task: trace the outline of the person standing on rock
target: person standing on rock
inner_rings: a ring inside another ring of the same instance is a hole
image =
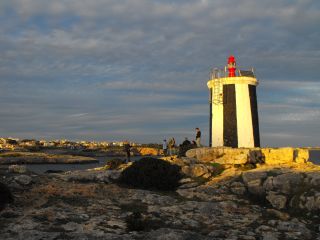
[[[167,156],[167,152],[168,146],[166,139],[164,139],[163,142],[163,152],[164,156]]]
[[[173,155],[174,154],[175,144],[175,139],[173,136],[169,141],[169,145],[168,143],[169,147],[169,156]]]
[[[197,128],[199,127],[195,128],[196,132],[196,143],[197,147],[201,147],[201,132],[199,128]]]
[[[131,154],[130,152],[131,148],[130,143],[127,141],[125,141],[124,146],[124,150],[126,154],[126,163],[130,162],[130,158]]]

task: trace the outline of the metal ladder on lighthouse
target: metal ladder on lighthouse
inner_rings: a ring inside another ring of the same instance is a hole
[[[223,80],[224,79],[220,78],[219,70],[214,70],[212,75],[213,83],[213,98],[212,103],[216,105],[223,104]]]

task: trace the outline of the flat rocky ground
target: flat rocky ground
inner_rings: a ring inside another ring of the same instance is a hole
[[[264,169],[244,176],[241,170],[235,169],[227,169],[220,177],[212,178],[205,182],[197,182],[188,177],[182,180],[183,185],[176,192],[162,192],[132,189],[112,183],[118,172],[112,171],[90,171],[55,174],[38,175],[30,173],[8,173],[5,169],[0,172],[1,180],[11,188],[15,197],[15,202],[0,213],[0,239],[22,239],[26,240],[49,239],[178,239],[244,239],[248,240],[261,239],[267,240],[280,239],[320,239],[319,228],[319,218],[317,206],[309,209],[301,205],[301,210],[289,209],[282,206],[276,198],[273,205],[254,194],[262,187],[278,194],[277,196],[291,196],[281,193],[282,189],[275,190],[261,183],[257,184],[257,179],[275,178],[285,174],[296,174],[296,171],[291,169],[284,170],[279,168],[276,172],[274,169]],[[302,181],[309,178],[304,171],[298,174],[304,175]],[[313,180],[319,176],[319,172],[312,170],[312,174],[316,176]]]

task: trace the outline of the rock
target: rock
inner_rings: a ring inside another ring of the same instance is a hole
[[[197,164],[201,162],[195,158],[185,157],[181,157],[182,161],[183,161],[183,165],[188,165]]]
[[[249,153],[249,157],[248,162],[251,163],[255,164],[260,163],[264,163],[264,155],[262,153],[261,149],[256,149],[258,150],[252,149]]]
[[[128,226],[127,225],[124,221],[117,219],[112,219],[108,221],[107,220],[107,224],[112,227],[121,228],[119,229],[124,229]]]
[[[190,178],[182,178],[179,182],[180,184],[184,184],[189,183],[195,181]]]
[[[242,175],[242,179],[245,185],[248,185],[248,183],[253,181],[260,180],[261,182],[267,177],[267,173],[264,171],[253,170],[251,171],[243,172]]]
[[[306,209],[310,212],[312,211],[316,211],[320,209],[320,192],[310,191],[307,193],[302,194],[299,198],[299,202],[297,207],[304,209]],[[295,196],[289,204],[294,206],[293,201],[299,197],[297,196]]]
[[[162,150],[154,148],[148,147],[138,147],[136,148],[135,148],[139,154],[139,155],[144,156],[158,156],[162,154],[163,154]]]
[[[306,181],[308,184],[312,184],[310,185],[314,187],[320,186],[320,176],[319,172],[307,172],[306,175]]]
[[[279,233],[275,232],[264,232],[261,234],[262,238],[260,239],[265,240],[278,240],[279,238]]]
[[[293,234],[297,237],[301,237],[297,239],[301,239],[303,236],[303,239],[312,239],[312,235],[310,230],[306,227],[304,223],[297,221],[277,221],[277,229],[281,231],[285,231],[291,233],[295,233],[297,234]],[[293,238],[288,238],[291,239],[295,239]]]
[[[299,163],[306,163],[308,161],[309,157],[309,150],[307,149],[295,149],[294,152],[294,162]]]
[[[245,188],[244,184],[243,184],[240,182],[233,182],[230,186],[230,190],[234,193],[238,195],[242,195],[246,192],[246,188]]]
[[[272,165],[277,165],[281,164],[292,163],[294,159],[294,149],[292,148],[289,147],[285,148],[277,148],[279,149],[271,148],[263,148],[261,149],[262,153],[264,156],[265,164]]]
[[[278,210],[274,209],[267,209],[267,213],[269,213],[269,214],[278,218],[281,220],[286,221],[290,219],[290,215],[288,213],[282,212]]]
[[[286,207],[287,199],[287,197],[283,195],[278,194],[274,192],[268,192],[266,198],[274,208],[278,209],[282,209]]]
[[[201,235],[201,234],[186,230],[182,230],[165,228],[161,228],[156,230],[155,230],[148,233],[146,235],[143,239],[146,240],[185,240],[189,239],[196,240],[207,240],[212,239],[212,238]]]
[[[6,156],[0,156],[1,163],[4,164],[32,164],[53,163],[95,163],[100,161],[94,158],[81,156],[66,155],[58,154],[49,154],[38,152],[14,152]]]
[[[280,175],[273,177],[272,182],[273,187],[272,189],[273,191],[277,191],[286,194],[293,194],[296,192],[300,191],[300,189],[299,187],[303,181],[303,177],[302,173],[297,172],[290,172],[288,173],[280,174]]]
[[[266,192],[267,191],[272,191],[274,189],[273,180],[273,176],[268,177],[265,181],[264,180],[263,186]]]
[[[207,174],[209,171],[207,166],[203,164],[193,164],[195,165],[186,166],[182,167],[181,171],[186,175],[193,178],[199,177],[205,175],[203,174]]]
[[[27,172],[27,170],[25,166],[21,165],[11,165],[8,167],[8,171],[14,173],[23,173]]]
[[[66,176],[67,181],[82,182],[84,183],[89,182],[99,182],[110,183],[116,180],[120,177],[121,173],[121,171],[119,170],[108,170],[104,171],[79,171]]]
[[[261,196],[265,194],[265,190],[262,185],[262,180],[260,179],[255,179],[257,180],[253,180],[249,182],[247,182],[247,184],[248,192],[254,195]]]
[[[102,172],[96,175],[96,179],[102,182],[109,183],[120,178],[121,174],[121,171],[117,170],[108,170],[104,172]]]
[[[70,232],[81,232],[79,233],[83,232],[83,226],[80,224],[73,222],[69,222],[61,226],[65,231]]]
[[[249,149],[241,148],[236,148],[218,147],[214,148],[204,147],[202,148],[197,148],[189,150],[186,152],[186,156],[190,158],[196,158],[201,161],[204,162],[215,162],[221,164],[233,165],[236,164],[244,164],[248,162],[249,156]]]
[[[188,182],[190,183],[186,183],[178,187],[180,188],[177,189],[187,189],[197,187],[202,184],[198,182]]]
[[[32,181],[32,178],[30,176],[26,175],[21,175],[14,177],[14,180],[19,184],[25,186],[29,185]]]
[[[247,186],[248,190],[251,194],[260,196],[264,195],[265,191],[264,187],[262,185],[263,180],[267,177],[267,173],[263,171],[252,170],[252,171],[243,172],[241,177],[245,185]]]

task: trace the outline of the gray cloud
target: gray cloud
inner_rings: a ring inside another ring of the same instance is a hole
[[[318,25],[320,21],[320,3],[308,0],[258,2],[253,0],[229,1],[200,1],[94,0],[90,1],[66,0],[53,1],[43,0],[13,0],[0,2],[0,18],[7,21],[0,21],[0,83],[1,131],[3,135],[29,136],[52,138],[58,137],[99,139],[108,138],[125,138],[126,134],[139,141],[156,141],[171,133],[182,138],[185,134],[192,138],[194,126],[200,126],[206,135],[208,117],[207,92],[206,83],[210,68],[224,66],[228,54],[236,55],[239,66],[255,66],[260,83],[258,92],[262,141],[266,146],[271,143],[301,145],[300,141],[316,146],[319,133],[319,80],[317,68],[320,61],[320,33]]]

